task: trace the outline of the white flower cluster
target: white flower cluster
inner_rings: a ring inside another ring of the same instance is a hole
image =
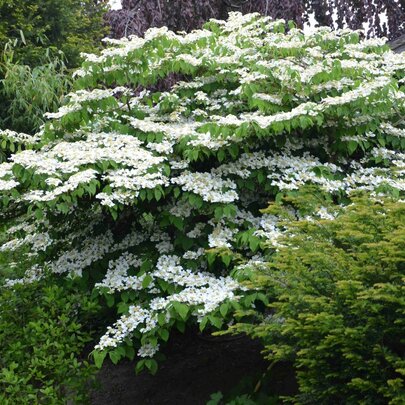
[[[2,138],[11,142],[20,144],[29,145],[33,145],[39,142],[40,138],[41,138],[40,134],[28,135],[30,134],[21,133],[17,132],[7,129],[3,130],[0,130],[0,139]]]
[[[110,187],[117,190],[110,195],[105,193],[100,193],[97,197],[106,205],[114,206],[113,201],[126,202],[129,196],[128,191],[135,191],[130,195],[137,196],[140,189],[145,188],[154,188],[158,185],[168,184],[168,179],[160,172],[149,174],[149,170],[156,168],[166,158],[156,156],[142,147],[140,141],[135,137],[128,135],[109,133],[89,133],[85,139],[74,142],[61,141],[51,148],[46,147],[38,151],[27,150],[17,154],[12,157],[13,162],[27,169],[34,170],[38,174],[49,176],[43,179],[49,187],[49,191],[43,188],[29,191],[22,198],[28,201],[51,201],[62,195],[74,191],[82,184],[87,184],[99,178],[98,171],[94,169],[84,169],[88,165],[112,161],[115,165],[119,164],[132,168],[109,170],[102,178],[110,183]],[[18,180],[12,176],[10,163],[2,163],[0,167],[0,190],[9,190],[19,185]],[[72,174],[69,178],[66,174]]]
[[[101,350],[119,345],[126,337],[130,336],[135,329],[139,328],[144,334],[157,326],[157,317],[158,313],[166,313],[171,307],[173,302],[181,302],[196,308],[193,313],[200,321],[202,317],[216,309],[220,303],[228,299],[230,300],[236,298],[234,291],[242,288],[236,281],[229,277],[223,277],[217,278],[207,273],[194,273],[189,270],[184,270],[179,264],[179,258],[175,256],[161,256],[156,266],[156,270],[150,275],[154,278],[159,278],[185,287],[181,292],[173,294],[164,298],[158,297],[151,299],[149,309],[143,308],[139,306],[131,306],[128,313],[120,318],[113,327],[109,327],[105,335],[100,339],[99,343],[95,348]],[[153,350],[140,351],[143,353],[155,354]],[[167,321],[171,320],[169,315]]]
[[[210,173],[202,173],[185,171],[179,176],[171,179],[171,183],[180,185],[184,191],[191,191],[196,194],[200,195],[203,199],[205,201],[213,203],[218,202],[225,203],[232,202],[238,199],[238,195],[236,191],[236,184],[230,180],[223,180],[220,176]]]
[[[209,242],[209,246],[213,248],[230,248],[232,247],[231,242],[236,231],[235,229],[232,229],[218,225],[209,236],[208,238]]]
[[[136,290],[142,290],[142,283],[145,277],[128,276],[128,270],[131,268],[137,268],[141,266],[142,260],[130,253],[124,252],[118,259],[110,261],[107,272],[103,281],[95,285],[96,288],[100,288],[104,287],[108,289],[110,293],[127,289]]]
[[[115,323],[113,327],[108,327],[106,334],[102,336],[99,342],[95,347],[95,349],[102,350],[111,347],[116,347],[120,343],[149,318],[150,318],[150,311],[144,309],[139,306],[130,306],[129,309],[128,314],[123,316]]]
[[[151,358],[158,352],[159,348],[159,344],[158,343],[155,347],[151,344],[145,344],[138,350],[137,355],[142,358],[148,357]]]

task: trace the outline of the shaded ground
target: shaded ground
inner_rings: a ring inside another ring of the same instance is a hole
[[[155,376],[145,373],[135,376],[135,363],[127,361],[115,366],[107,362],[100,372],[99,377],[101,389],[93,394],[92,399],[93,405],[188,405],[201,405],[206,403],[212,393],[219,391],[227,393],[233,389],[236,382],[243,381],[246,376],[256,376],[250,380],[255,384],[266,369],[268,365],[262,358],[260,344],[245,337],[239,338],[213,338],[203,339],[196,335],[189,334],[176,336],[164,351],[167,358]],[[280,380],[274,382],[277,391],[284,392],[291,383],[291,378],[282,376]]]

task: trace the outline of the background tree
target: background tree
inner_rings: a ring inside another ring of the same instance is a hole
[[[56,110],[69,90],[70,79],[68,69],[80,65],[80,52],[91,52],[101,46],[101,40],[109,31],[102,17],[108,8],[108,0],[69,0],[65,1],[51,0],[6,0],[0,0],[0,127],[31,134],[37,131],[44,122],[43,113]],[[8,152],[2,146],[0,153],[0,160]]]
[[[108,0],[68,0],[64,1],[54,0],[0,0],[0,46],[2,50],[7,42],[17,40],[20,46],[16,50],[16,59],[25,64],[33,65],[41,63],[43,56],[43,48],[52,47],[61,50],[66,57],[68,66],[78,66],[80,52],[89,52],[100,46],[100,40],[107,34],[108,30],[103,21],[103,16],[108,8]]]
[[[229,11],[240,11],[244,13],[258,12],[262,14],[294,21],[301,28],[310,15],[314,16],[319,25],[335,26],[341,29],[344,25],[352,29],[362,29],[364,23],[368,25],[367,36],[386,36],[393,39],[405,32],[405,2],[395,0],[172,0],[168,1],[156,0],[122,0],[122,10],[110,11],[106,16],[112,28],[112,35],[116,38],[132,34],[141,35],[148,27],[157,27],[165,25],[174,30],[189,30],[201,27],[204,22],[211,18],[226,18]],[[379,16],[384,13],[388,20],[384,23]]]

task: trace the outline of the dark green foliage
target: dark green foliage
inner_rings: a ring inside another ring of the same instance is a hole
[[[86,402],[95,367],[89,364],[87,360],[80,358],[87,342],[91,341],[92,333],[89,329],[92,315],[98,310],[97,305],[85,294],[72,286],[58,286],[53,283],[43,281],[32,285],[18,286],[13,289],[1,289],[0,294],[0,404],[5,405],[28,404],[63,404],[69,400],[82,404]]]
[[[42,59],[43,48],[52,47],[62,50],[67,58],[69,66],[78,66],[80,52],[90,52],[100,45],[100,41],[108,32],[102,18],[108,7],[108,0],[0,0],[0,44],[1,50],[8,41],[17,39],[21,45],[17,52],[18,56],[17,60],[23,63],[32,66],[38,65]]]
[[[405,404],[405,387],[404,383],[405,367],[404,351],[405,309],[404,279],[405,273],[405,208],[404,204],[388,201],[379,202],[365,199],[356,199],[355,203],[342,210],[341,214],[334,220],[301,221],[289,226],[288,239],[284,240],[285,245],[269,259],[267,269],[253,272],[250,277],[256,287],[264,289],[271,302],[269,312],[255,312],[262,321],[257,325],[251,323],[253,310],[239,314],[250,320],[232,327],[232,331],[245,332],[252,336],[261,338],[265,345],[268,359],[275,362],[286,360],[293,364],[299,385],[299,394],[290,399],[295,403],[306,404]],[[274,205],[269,211],[280,211],[280,206]]]

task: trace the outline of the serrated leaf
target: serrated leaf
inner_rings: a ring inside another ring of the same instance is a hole
[[[227,303],[223,303],[220,307],[220,312],[223,317],[225,317],[227,315],[229,308],[229,304]]]
[[[131,346],[126,346],[125,350],[125,354],[128,359],[133,360],[135,357],[135,349]]]
[[[145,361],[146,368],[147,367],[149,369],[152,375],[155,375],[158,369],[158,364],[156,360],[152,359],[149,359]]]
[[[166,329],[159,329],[158,332],[159,336],[161,337],[163,341],[167,341],[169,338],[169,331]]]
[[[201,332],[204,330],[208,322],[208,318],[206,315],[205,318],[204,316],[199,324],[199,328]]]
[[[149,274],[146,274],[142,282],[142,287],[145,289],[149,286],[153,279]]]
[[[101,368],[107,353],[106,351],[95,351],[91,354],[93,354],[94,362],[97,368]]]
[[[141,360],[139,361],[138,361],[135,367],[135,371],[137,375],[138,374],[142,371],[143,371],[143,370],[145,366],[145,360]]]
[[[183,320],[186,320],[189,311],[189,307],[186,304],[175,301],[172,304],[177,313],[178,313]]]

